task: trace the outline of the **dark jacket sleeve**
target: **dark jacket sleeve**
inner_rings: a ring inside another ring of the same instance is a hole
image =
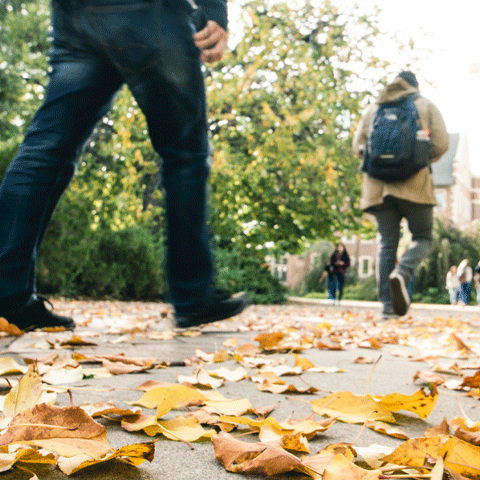
[[[196,2],[198,6],[202,8],[205,13],[207,20],[212,20],[219,24],[223,29],[227,30],[228,19],[227,14],[227,0],[197,0]]]

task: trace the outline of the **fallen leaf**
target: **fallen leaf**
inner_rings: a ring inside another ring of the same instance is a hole
[[[212,377],[208,373],[203,367],[199,367],[192,376],[178,375],[177,378],[178,382],[181,384],[195,385],[204,388],[210,388],[214,389],[218,388],[222,386],[225,380]]]
[[[9,357],[0,357],[0,375],[18,374],[19,373],[24,374],[28,371],[28,367],[19,365],[13,358]]]
[[[133,444],[122,447],[110,454],[100,459],[92,460],[86,455],[79,455],[71,458],[59,457],[58,462],[58,466],[65,474],[70,475],[80,470],[93,465],[113,460],[119,460],[134,466],[138,466],[146,460],[152,462],[154,457],[155,449],[155,442],[147,442],[145,443]]]
[[[365,423],[365,426],[380,433],[382,433],[396,438],[405,439],[410,439],[406,433],[399,429],[383,422],[370,420]]]
[[[97,346],[97,344],[96,343],[87,341],[77,335],[73,335],[72,337],[68,339],[61,342],[60,345],[63,346]]]
[[[225,469],[230,472],[270,476],[289,472],[293,470],[300,464],[300,460],[280,447],[261,443],[247,443],[237,440],[229,434],[223,432],[212,437],[212,441],[217,461],[221,462]]]
[[[431,372],[423,371],[417,371],[415,375],[414,376],[413,381],[420,379],[427,383],[431,383],[436,385],[440,385],[446,382],[446,378],[442,375]]]
[[[371,396],[367,395],[361,396],[347,391],[332,394],[320,399],[313,400],[310,403],[314,412],[318,414],[337,418],[342,421],[348,423],[363,423],[368,420],[378,420],[390,423],[396,423],[395,419],[391,412],[382,404],[374,400]]]
[[[13,417],[22,411],[30,408],[39,402],[43,391],[42,386],[42,382],[38,374],[34,371],[32,365],[27,372],[6,396],[3,408],[4,415],[8,418]]]

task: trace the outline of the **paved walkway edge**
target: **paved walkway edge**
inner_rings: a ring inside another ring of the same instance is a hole
[[[464,306],[452,305],[430,304],[425,304],[413,303],[410,307],[411,310],[417,310],[421,311],[428,310],[442,311],[454,313],[480,313],[480,306]],[[347,300],[341,300],[340,305],[336,305],[334,307],[370,309],[381,310],[381,302]],[[286,299],[291,303],[316,305],[328,307],[333,307],[332,301],[325,299],[315,299],[300,297],[295,297],[293,296]]]

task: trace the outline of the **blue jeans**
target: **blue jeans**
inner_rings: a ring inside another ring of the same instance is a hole
[[[193,312],[211,287],[213,269],[206,220],[207,201],[206,186],[209,173],[205,88],[199,55],[192,38],[194,31],[188,12],[176,2],[161,0],[61,0],[61,4],[54,0],[52,6],[53,43],[50,59],[51,70],[43,104],[35,115],[17,155],[9,166],[0,186],[0,307],[6,309],[20,298],[24,299],[35,291],[35,269],[38,249],[58,201],[73,176],[78,158],[97,121],[107,114],[119,89],[126,82],[146,117],[152,144],[162,159],[162,183],[165,190],[167,231],[167,268],[172,301],[177,312]]]
[[[338,290],[338,298],[339,302],[342,299],[344,283],[345,283],[345,275],[338,273],[330,273],[328,280],[328,284],[327,288],[328,292],[328,299],[332,300],[336,300],[336,293]]]
[[[414,276],[418,266],[431,250],[433,242],[432,234],[433,228],[433,205],[419,204],[396,198],[387,195],[382,204],[372,211],[376,218],[378,231],[381,235],[378,271],[378,281],[379,299],[383,306],[385,312],[392,309],[392,298],[389,281],[389,276],[396,267],[407,285]],[[397,252],[400,239],[400,226],[402,218],[407,218],[408,228],[412,235],[412,242],[397,263]]]
[[[471,282],[464,282],[460,284],[460,289],[459,298],[466,306],[469,303],[471,294],[472,284]]]

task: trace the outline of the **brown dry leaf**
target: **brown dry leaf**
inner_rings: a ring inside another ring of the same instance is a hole
[[[373,364],[376,360],[371,357],[357,357],[354,361],[354,363],[361,364]]]
[[[139,386],[134,389],[136,390],[140,390],[147,391],[153,388],[158,387],[167,387],[177,385],[177,384],[166,382],[152,380],[148,380]]]
[[[61,342],[60,345],[63,346],[97,346],[97,344],[96,343],[87,341],[82,338],[78,335],[73,335],[72,337],[68,339]]]
[[[338,344],[328,344],[320,341],[316,341],[315,343],[314,341],[314,347],[320,349],[330,350],[337,351],[344,350],[343,346],[337,343]]]
[[[427,383],[431,383],[436,385],[440,385],[446,382],[446,378],[442,375],[431,372],[425,371],[417,371],[415,375],[414,376],[413,381],[420,379]]]
[[[382,458],[383,461],[396,465],[408,467],[424,467],[427,455],[436,460],[439,458],[438,450],[441,445],[449,440],[449,437],[444,435],[439,435],[434,437],[425,437],[408,440],[395,449],[392,453]]]
[[[473,375],[474,376],[466,377],[464,378],[462,384],[459,386],[462,388],[479,388],[480,386],[480,370]]]
[[[336,418],[330,418],[319,421],[315,421],[315,415],[313,414],[307,417],[299,419],[291,419],[285,422],[280,424],[283,427],[287,427],[291,426],[295,428],[295,430],[300,432],[304,434],[309,440],[315,435],[320,432],[324,432],[329,428],[336,422]]]
[[[77,382],[83,379],[84,375],[83,366],[79,366],[75,368],[50,368],[47,373],[42,376],[42,381],[51,385],[60,385],[68,383],[72,383]]]
[[[290,367],[287,365],[276,365],[278,366],[273,366],[263,367],[261,371],[262,373],[265,372],[272,372],[278,376],[291,375],[295,376],[300,375],[303,371],[301,367],[300,366]]]
[[[391,412],[382,404],[374,400],[371,396],[367,395],[361,396],[347,391],[345,392],[334,393],[323,398],[310,401],[313,411],[319,415],[333,417],[347,423],[364,423],[368,420],[378,420],[390,423],[396,423],[395,419]]]
[[[121,425],[123,429],[130,432],[134,432],[146,429],[148,427],[152,427],[157,425],[157,415],[146,415],[142,414],[134,417],[131,416],[125,417],[121,420]]]
[[[278,346],[280,342],[284,339],[284,332],[273,332],[269,333],[261,334],[255,337],[254,340],[259,342],[260,349],[265,350],[269,350],[273,349]]]
[[[444,418],[440,425],[437,426],[426,430],[424,434],[425,437],[432,437],[440,435],[450,435],[450,429],[447,420]]]
[[[93,418],[106,415],[134,416],[139,416],[142,412],[141,408],[129,409],[122,409],[118,407],[111,401],[109,402],[99,402],[91,404],[85,404],[78,406],[83,410],[90,416]]]
[[[28,371],[28,367],[19,365],[13,358],[9,357],[0,357],[0,375],[18,374],[19,373],[24,374]]]
[[[160,417],[172,409],[180,408],[180,407],[203,404],[207,398],[202,393],[195,389],[182,385],[172,385],[174,386],[162,387],[155,387],[147,391],[139,400],[131,402],[125,402],[132,405],[142,406],[146,408],[157,408],[165,412]]]
[[[456,335],[452,333],[449,337],[449,340],[454,344],[456,349],[461,351],[467,354],[471,354],[473,353],[471,349]]]
[[[0,453],[0,472],[4,472],[10,469],[16,463],[24,463],[47,464],[55,464],[56,460],[55,456],[51,453],[43,455],[37,449],[29,448],[22,448],[12,453]]]
[[[267,381],[257,385],[258,390],[265,392],[269,392],[277,394],[289,393],[306,394],[311,394],[315,393],[319,391],[318,389],[312,386],[308,387],[297,387],[291,384],[289,385],[283,385],[273,384]]]
[[[238,342],[237,338],[229,338],[231,339],[227,339],[223,344],[224,347],[237,348],[238,346]]]
[[[406,433],[399,429],[383,422],[370,420],[364,424],[369,428],[376,431],[393,437],[402,439],[406,440],[410,438]]]
[[[113,362],[107,359],[102,360],[103,367],[109,371],[113,375],[118,375],[144,372],[152,368],[153,368],[153,364],[141,365],[136,365],[132,363],[124,363],[120,361],[115,361]]]
[[[278,375],[271,371],[264,371],[250,378],[252,382],[264,384],[265,383],[280,385],[285,385],[285,381],[282,380]]]
[[[177,376],[177,379],[180,384],[194,385],[203,388],[210,388],[214,389],[218,388],[222,386],[225,380],[212,377],[208,373],[201,365],[194,373],[192,376],[180,375]]]
[[[451,421],[451,425],[454,430],[454,436],[475,445],[480,446],[480,422],[472,423],[463,418],[459,417]]]
[[[80,363],[103,363],[103,360],[107,360],[111,362],[119,362],[123,364],[131,364],[136,365],[140,367],[145,367],[151,368],[159,361],[155,358],[149,357],[128,357],[124,355],[86,355],[76,352],[72,354],[72,358]]]
[[[300,460],[280,447],[261,443],[246,443],[238,440],[226,433],[222,432],[212,437],[212,442],[214,446],[215,458],[230,472],[269,476],[290,472],[298,467]]]
[[[336,455],[330,465],[326,468],[323,476],[323,480],[337,480],[341,479],[356,480],[377,480],[383,477],[381,470],[369,471],[355,465],[353,462],[342,455]]]
[[[253,357],[257,356],[260,352],[260,349],[256,346],[252,344],[244,344],[235,349],[235,355],[241,358],[244,357]]]
[[[23,335],[23,332],[15,325],[8,322],[4,317],[0,317],[0,332],[13,336],[19,336]]]
[[[382,344],[378,339],[371,337],[361,342],[359,345],[364,348],[378,349],[382,349]]]
[[[295,359],[295,367],[299,367],[304,371],[308,370],[315,367],[315,365],[307,359],[299,356],[295,353],[293,353],[293,355]]]
[[[26,373],[12,389],[5,398],[3,410],[4,415],[8,418],[13,417],[22,411],[31,408],[39,402],[43,391],[42,386],[42,382],[38,374],[34,371],[32,365]]]
[[[326,447],[313,456],[303,458],[299,470],[311,476],[316,480],[321,480],[327,467],[329,467],[336,456],[341,455],[351,461],[356,457],[356,453],[350,445],[342,444],[331,444]]]
[[[309,453],[309,447],[307,438],[303,434],[298,432],[289,434],[279,434],[276,429],[266,426],[261,429],[259,436],[260,441],[264,443],[268,443],[272,445],[277,445],[287,450],[305,453]]]
[[[239,381],[247,378],[248,374],[247,370],[243,367],[239,366],[234,370],[232,371],[224,367],[222,367],[216,370],[207,370],[207,372],[210,376],[221,378],[228,381],[238,382]]]
[[[122,447],[103,458],[97,460],[93,460],[84,455],[79,455],[71,458],[61,457],[58,460],[58,465],[62,472],[69,475],[89,466],[113,460],[119,460],[134,466],[138,466],[146,460],[152,462],[154,457],[155,449],[155,442],[148,442],[144,443],[134,444]]]
[[[178,416],[174,420],[164,421],[158,421],[158,430],[154,427],[145,428],[145,433],[151,436],[153,432],[160,433],[170,440],[188,442],[193,442],[198,440],[201,438],[210,438],[217,433],[213,429],[206,431],[201,425],[198,419],[194,417],[184,418],[186,417]]]
[[[226,415],[241,416],[247,413],[252,412],[252,406],[249,399],[244,399],[230,400],[226,399],[222,400],[207,400],[202,410],[206,411],[208,413],[220,415]]]
[[[438,456],[444,459],[445,466],[465,477],[476,480],[480,480],[480,447],[471,444],[455,437],[451,437],[447,442],[439,446],[438,452]]]
[[[57,407],[46,404],[40,404],[21,412],[12,419],[5,432],[0,437],[0,446],[16,443],[38,446],[67,457],[74,456],[83,452],[94,458],[99,458],[107,453],[110,449],[106,436],[105,427],[94,420],[84,412],[81,408],[72,406],[66,407]]]
[[[253,414],[260,418],[264,418],[270,414],[275,408],[274,406],[264,406],[266,407],[261,407],[253,408],[252,411]]]
[[[435,407],[438,397],[438,391],[434,385],[426,394],[423,389],[418,390],[414,395],[406,395],[394,393],[381,397],[374,397],[380,403],[388,410],[394,412],[405,410],[415,413],[422,419],[428,417]]]

